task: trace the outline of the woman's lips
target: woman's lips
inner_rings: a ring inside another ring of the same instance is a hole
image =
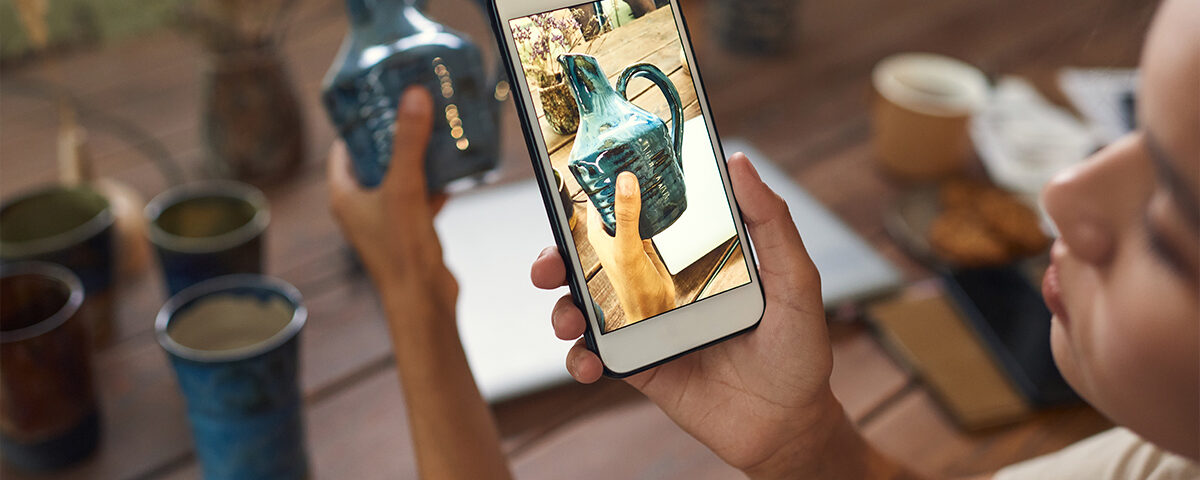
[[[1068,315],[1063,301],[1059,279],[1059,272],[1057,263],[1052,262],[1045,274],[1042,286],[1042,292],[1046,305],[1058,320],[1064,324],[1068,322]]]

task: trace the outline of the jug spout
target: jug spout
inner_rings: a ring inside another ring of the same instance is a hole
[[[574,91],[578,106],[581,115],[587,115],[596,111],[600,102],[615,95],[615,92],[601,69],[595,57],[583,54],[568,54],[559,55],[558,60],[565,73],[567,82]]]

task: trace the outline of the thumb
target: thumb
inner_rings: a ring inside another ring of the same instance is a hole
[[[616,227],[616,241],[621,251],[632,251],[631,248],[641,249],[640,231],[639,227],[641,203],[641,193],[637,177],[631,172],[621,172],[618,176],[617,181],[614,211]]]
[[[779,281],[764,280],[763,286],[768,295],[775,294],[814,296],[819,308],[820,302],[820,279],[816,268],[808,254],[785,201],[765,184],[744,153],[735,153],[728,162],[731,181],[742,215],[760,258],[769,260],[759,264],[763,277],[776,277]]]
[[[383,181],[396,191],[412,195],[416,198],[426,198],[426,184],[425,167],[426,153],[432,130],[433,99],[424,87],[414,86],[408,88],[403,92],[397,111],[390,166]]]

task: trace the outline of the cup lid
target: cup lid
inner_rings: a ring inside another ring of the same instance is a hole
[[[872,74],[873,85],[878,93],[889,101],[902,107],[928,115],[948,117],[969,116],[985,107],[989,90],[987,78],[980,70],[964,62],[946,56],[926,53],[902,53],[888,57],[876,64]]]

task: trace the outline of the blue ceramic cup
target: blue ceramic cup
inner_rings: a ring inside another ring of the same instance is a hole
[[[92,373],[90,328],[80,314],[85,291],[77,276],[64,267],[42,262],[18,262],[0,266],[0,390],[3,394],[0,411],[0,451],[5,461],[25,470],[40,471],[64,467],[84,459],[94,451],[98,442],[100,423]]]
[[[201,282],[185,289],[168,300],[157,316],[155,327],[158,341],[167,354],[187,403],[187,414],[204,478],[227,480],[253,479],[274,480],[306,478],[308,469],[298,376],[299,334],[306,320],[307,313],[298,289],[280,280],[258,275],[243,274],[219,277]]]
[[[169,295],[175,295],[185,288],[201,281],[219,276],[240,273],[262,273],[262,255],[263,235],[269,223],[268,203],[261,191],[249,185],[231,181],[207,181],[187,184],[172,188],[152,199],[145,208],[149,237],[157,252]]]
[[[95,338],[103,344],[110,335],[113,321],[112,288],[114,277],[113,246],[115,217],[106,198],[94,190],[85,186],[71,187],[55,185],[39,189],[6,201],[0,209],[0,261],[7,262],[31,260],[48,262],[68,267],[80,279],[85,295],[79,314],[89,324]]]

